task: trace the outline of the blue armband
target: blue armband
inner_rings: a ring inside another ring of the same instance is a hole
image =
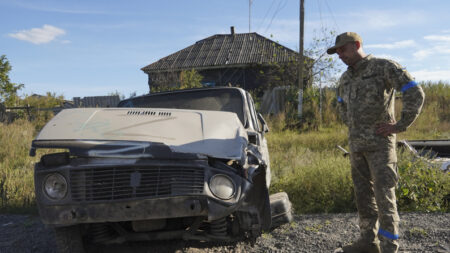
[[[380,228],[378,232],[381,235],[392,240],[396,240],[399,239],[399,235],[397,234],[393,234]]]
[[[338,95],[337,100],[339,103],[343,103],[343,99],[339,96]]]
[[[419,85],[414,81],[410,81],[401,88],[401,92],[403,93],[407,90],[413,87]]]

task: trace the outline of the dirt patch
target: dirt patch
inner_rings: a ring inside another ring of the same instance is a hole
[[[342,245],[350,242],[358,237],[357,214],[351,213],[349,214],[321,214],[294,216],[294,222],[279,227],[269,233],[265,233],[254,242],[246,241],[229,244],[218,244],[179,240],[171,241],[147,242],[110,246],[97,249],[96,252],[232,252],[330,252]],[[450,252],[450,213],[401,213],[401,229],[400,252]],[[46,227],[40,222],[39,217],[33,216],[2,214],[0,218],[0,253],[19,252],[56,252],[53,240],[54,235],[52,229]]]

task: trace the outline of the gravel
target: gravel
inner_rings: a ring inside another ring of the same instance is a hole
[[[296,215],[292,223],[283,225],[270,232],[265,233],[254,242],[244,241],[228,244],[207,243],[177,240],[169,241],[147,242],[109,246],[98,250],[103,252],[206,252],[332,252],[337,248],[354,240],[358,237],[357,215],[353,212],[343,214],[322,214]],[[450,252],[450,213],[401,213],[401,229],[400,252]],[[19,252],[56,252],[53,240],[54,235],[52,229],[48,228],[40,222],[39,217],[33,216],[0,214],[0,253]]]

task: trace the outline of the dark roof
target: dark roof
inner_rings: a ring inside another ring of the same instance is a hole
[[[157,61],[141,69],[146,73],[155,72],[176,71],[180,70],[217,68],[232,67],[253,64],[266,64],[276,62],[281,63],[296,60],[298,53],[256,33],[237,33],[235,34],[218,34],[201,40],[190,46]]]

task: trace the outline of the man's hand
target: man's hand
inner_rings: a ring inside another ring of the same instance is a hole
[[[390,134],[392,134],[400,132],[400,131],[396,129],[395,125],[396,123],[392,122],[394,123],[383,123],[377,124],[376,134],[378,134],[386,137],[387,136]]]

